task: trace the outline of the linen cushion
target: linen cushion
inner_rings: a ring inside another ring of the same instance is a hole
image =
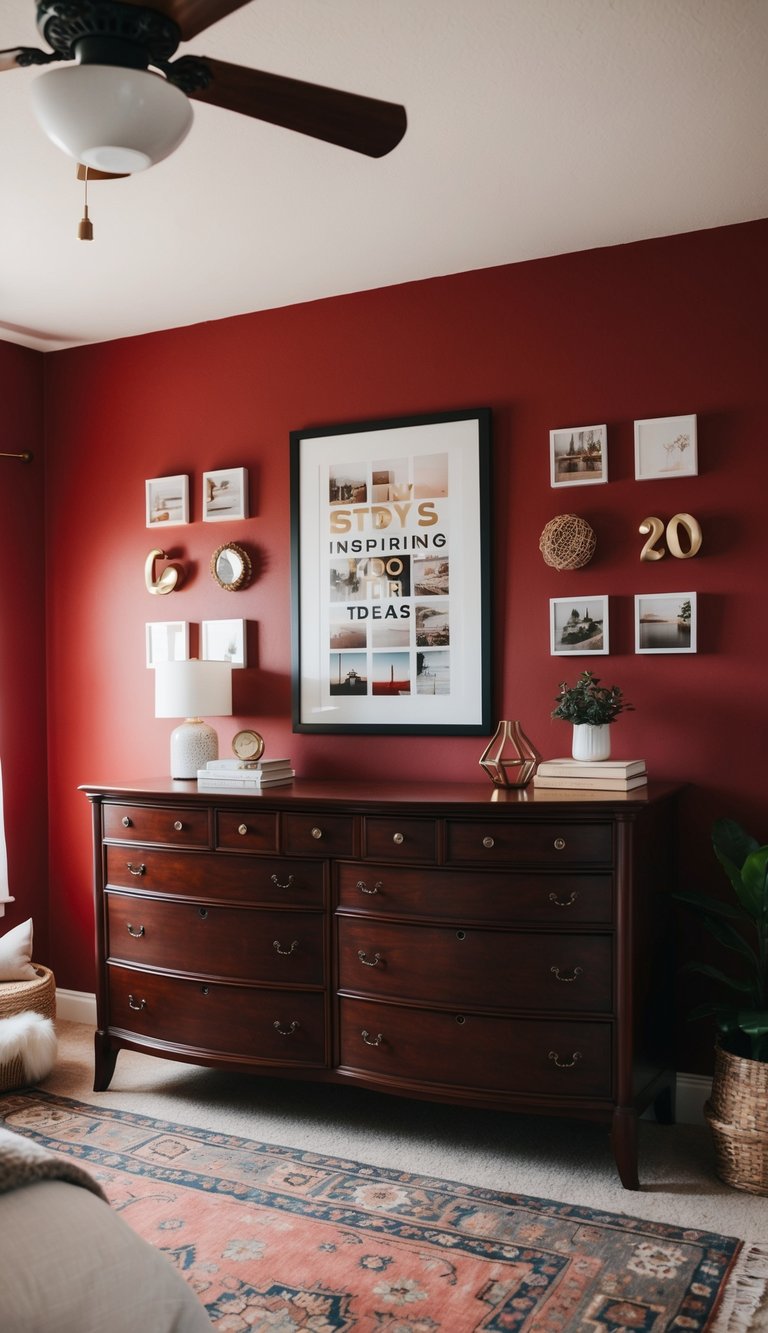
[[[0,982],[7,981],[35,980],[38,975],[31,961],[33,942],[33,923],[31,918],[0,937]]]

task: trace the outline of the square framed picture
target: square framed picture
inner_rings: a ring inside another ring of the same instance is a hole
[[[145,624],[146,640],[146,667],[154,667],[158,661],[170,661],[187,660],[189,656],[189,627],[187,622],[149,622]]]
[[[603,425],[561,428],[550,431],[550,459],[551,487],[558,487],[602,483],[608,481],[607,460],[607,426]]]
[[[697,649],[697,597],[695,592],[635,595],[635,653],[695,653]]]
[[[674,477],[697,475],[697,417],[693,415],[684,416],[636,420],[634,424],[635,452],[635,479],[668,479]]]
[[[600,596],[550,599],[550,655],[606,655],[609,651],[608,595]]]
[[[203,473],[203,521],[210,522],[234,520],[248,518],[248,474],[246,468],[235,468]]]
[[[201,657],[205,660],[223,661],[230,662],[233,667],[246,667],[246,621],[239,619],[221,619],[217,620],[203,621],[201,627]]]
[[[189,523],[189,494],[188,475],[173,476],[150,479],[145,482],[146,512],[146,526],[150,528],[165,527]]]

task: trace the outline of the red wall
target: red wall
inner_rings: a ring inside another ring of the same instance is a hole
[[[0,344],[0,401],[2,405],[1,452],[6,453],[32,452],[32,462],[0,458],[0,757],[3,767],[5,819],[10,891],[15,898],[0,921],[0,934],[31,916],[34,924],[35,954],[43,962],[48,958],[48,905],[45,656],[45,611],[46,589],[44,550],[43,355],[5,342]]]
[[[768,627],[763,610],[766,486],[763,442],[768,414],[765,328],[768,222],[762,222],[435,279],[48,355],[45,360],[48,473],[48,617],[53,963],[61,986],[92,989],[90,812],[77,784],[166,774],[169,724],[153,718],[152,673],[143,665],[145,620],[247,617],[252,665],[239,680],[238,716],[218,726],[224,750],[237,727],[255,721],[273,754],[290,752],[300,774],[484,779],[477,765],[483,739],[292,736],[290,720],[289,430],[313,425],[485,405],[493,410],[494,503],[495,717],[517,718],[544,754],[567,753],[567,730],[549,717],[558,682],[590,664],[549,656],[548,598],[601,593],[611,596],[611,655],[590,665],[609,683],[619,683],[637,709],[614,724],[614,753],[646,756],[652,775],[691,783],[683,803],[682,852],[691,879],[717,881],[707,834],[713,817],[732,813],[768,841],[768,796],[763,778]],[[144,526],[144,479],[178,473],[190,475],[193,524],[167,532],[188,574],[181,591],[161,600],[146,592],[142,566],[156,536]],[[699,475],[667,481],[634,481],[633,419],[689,413],[699,416]],[[636,656],[633,649],[633,593],[697,591],[700,651],[696,655]],[[548,431],[555,426],[608,422],[609,484],[554,492],[549,485]],[[691,512],[704,528],[703,550],[695,560],[641,563],[638,525],[648,513],[667,519],[680,510]],[[549,518],[571,510],[586,516],[597,532],[597,554],[584,570],[558,573],[544,564],[537,546]],[[250,470],[253,518],[240,523],[211,525],[200,522],[202,471],[241,464]],[[258,550],[258,577],[246,592],[224,593],[207,574],[211,551],[229,537]]]

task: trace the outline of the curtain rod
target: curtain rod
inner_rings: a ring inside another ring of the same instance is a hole
[[[33,454],[29,451],[25,451],[20,453],[0,453],[0,458],[13,458],[18,459],[26,463],[31,462],[33,458]]]

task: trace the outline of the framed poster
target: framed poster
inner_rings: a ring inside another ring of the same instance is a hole
[[[300,732],[459,734],[488,734],[491,729],[490,670],[490,410],[484,408],[424,416],[356,423],[291,432],[291,498],[293,731]]]

